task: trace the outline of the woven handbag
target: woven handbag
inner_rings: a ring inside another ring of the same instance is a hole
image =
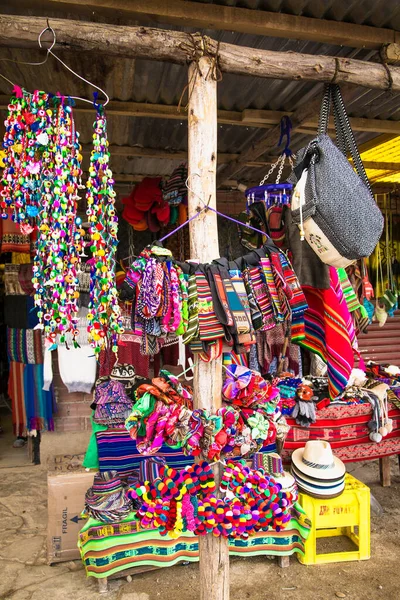
[[[376,246],[382,233],[384,221],[382,214],[374,199],[358,150],[338,85],[327,84],[321,107],[318,136],[298,152],[295,165],[290,180],[297,184],[292,199],[292,214],[294,222],[298,224],[301,234],[324,263],[338,268],[347,266],[356,260],[370,255]],[[327,134],[328,122],[332,103],[336,131],[337,145],[335,145]],[[347,152],[351,155],[356,172],[346,157]]]

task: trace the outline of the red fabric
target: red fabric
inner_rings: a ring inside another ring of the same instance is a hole
[[[135,342],[122,342],[118,347],[118,359],[119,363],[124,363],[133,365],[135,368],[136,374],[143,377],[149,378],[149,356],[145,356],[140,353],[140,344]],[[103,350],[100,354],[99,363],[100,363],[99,376],[109,376],[116,361],[114,353],[110,350]]]
[[[8,252],[25,253],[29,254],[31,249],[31,240],[29,235],[25,235],[21,233],[19,225],[13,221],[11,217],[12,213],[12,209],[7,209],[8,217],[7,219],[0,219],[1,233],[1,252],[4,253]]]
[[[302,286],[308,305],[304,316],[305,322],[305,339],[297,342],[301,346],[319,355],[327,364],[328,371],[329,393],[332,400],[342,393],[346,386],[354,365],[354,351],[352,345],[355,336],[351,318],[340,284],[336,269],[330,266],[330,289],[318,289],[307,286]]]
[[[12,401],[12,413],[13,431],[15,436],[23,436],[26,431],[26,422],[27,420],[25,403],[24,382],[24,364],[12,361],[10,364],[10,368],[8,386],[8,394]]]
[[[152,178],[146,177],[136,186],[134,194],[134,203],[137,208],[142,211],[148,211],[154,203],[161,204],[163,201],[161,187],[160,188],[161,178]]]

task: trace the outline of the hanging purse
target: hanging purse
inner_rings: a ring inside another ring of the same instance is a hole
[[[297,183],[292,199],[292,217],[299,227],[302,235],[323,262],[336,268],[345,267],[360,258],[370,256],[379,240],[383,229],[383,216],[374,199],[357,147],[344,106],[339,86],[329,83],[325,88],[325,92],[321,107],[318,136],[298,152],[295,166],[290,179]],[[327,133],[328,120],[332,101],[338,147],[333,143]],[[346,157],[346,151],[350,152],[356,172]]]

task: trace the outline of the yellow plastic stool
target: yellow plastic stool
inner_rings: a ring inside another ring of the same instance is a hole
[[[325,500],[314,498],[304,493],[299,492],[299,501],[312,523],[310,533],[305,545],[305,551],[304,556],[297,554],[299,562],[308,565],[360,560],[370,559],[370,489],[365,485],[347,473],[345,479],[345,490],[338,498]],[[358,549],[353,551],[337,552],[317,554],[317,538],[335,537],[338,536],[347,536],[355,543]]]

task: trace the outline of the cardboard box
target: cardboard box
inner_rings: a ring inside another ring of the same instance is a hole
[[[47,464],[48,471],[55,472],[71,473],[72,472],[85,472],[85,469],[82,464],[85,454],[66,454],[64,455],[58,455],[50,457]]]
[[[78,559],[80,555],[77,545],[79,532],[84,522],[80,515],[84,507],[85,492],[93,485],[94,472],[61,472],[48,472],[48,541],[47,546],[48,564]]]

